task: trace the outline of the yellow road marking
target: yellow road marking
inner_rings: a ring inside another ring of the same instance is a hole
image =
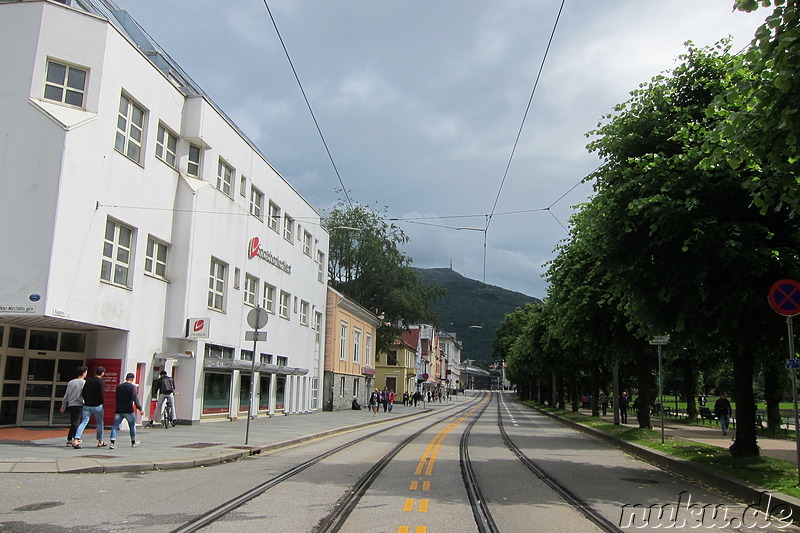
[[[430,481],[424,481],[423,484],[422,490],[424,491],[428,491],[430,487]]]
[[[406,499],[403,511],[406,512],[412,511],[415,499]]]
[[[398,533],[408,533],[409,531],[409,527],[407,526],[399,526],[398,529]],[[417,530],[418,532],[418,527]]]
[[[416,481],[412,481],[410,486],[410,490],[415,491],[413,490],[417,490],[418,486],[418,481],[414,480]]]
[[[427,529],[426,526],[417,526],[416,529],[416,533],[426,533]]]
[[[428,499],[420,499],[419,513],[420,512],[427,512],[428,508]]]

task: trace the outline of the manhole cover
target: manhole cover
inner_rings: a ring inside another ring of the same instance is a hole
[[[36,511],[60,506],[65,504],[62,502],[42,502],[30,504],[13,509],[13,511]]]
[[[646,484],[657,484],[660,482],[652,479],[642,478],[621,478],[622,481],[625,481],[633,483]]]
[[[176,446],[176,447],[187,448],[203,448],[222,445],[218,443],[204,443],[200,442],[202,443],[193,443]]]

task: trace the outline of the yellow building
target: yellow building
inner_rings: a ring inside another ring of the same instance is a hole
[[[380,319],[368,310],[339,292],[329,287],[327,293],[325,346],[322,402],[323,410],[337,410],[350,409],[354,397],[363,407],[374,385],[375,373],[375,350],[376,328],[380,323]]]
[[[376,387],[381,389],[385,387],[394,391],[396,395],[395,403],[402,403],[403,393],[413,394],[416,389],[417,361],[417,351],[419,339],[419,330],[410,330],[402,334],[388,349],[386,353],[378,353],[376,357],[375,374]]]

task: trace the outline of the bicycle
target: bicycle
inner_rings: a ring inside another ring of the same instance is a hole
[[[171,419],[172,413],[172,401],[170,396],[166,396],[164,400],[163,406],[161,412],[162,416],[161,418],[161,422],[166,430],[176,425],[175,421]],[[147,428],[154,428],[156,425],[155,421],[151,419],[148,423]]]

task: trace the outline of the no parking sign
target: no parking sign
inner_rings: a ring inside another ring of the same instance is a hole
[[[790,279],[783,279],[773,284],[769,292],[769,301],[772,308],[781,315],[788,316],[794,316],[800,314],[800,283]]]

